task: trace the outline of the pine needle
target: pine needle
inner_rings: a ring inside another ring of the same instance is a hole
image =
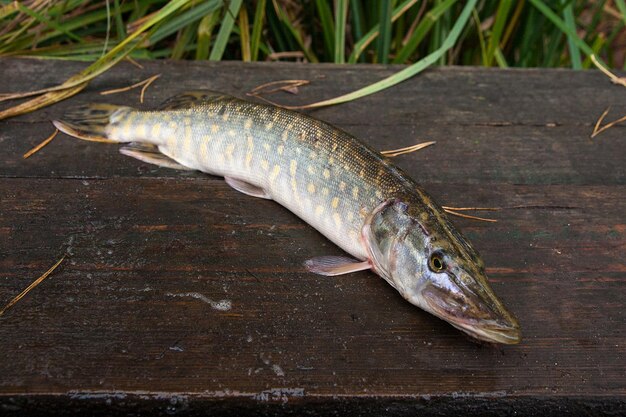
[[[7,310],[19,301],[25,296],[34,288],[38,285],[50,275],[62,262],[66,256],[65,254],[60,260],[56,262],[53,266],[42,275],[33,282],[25,289],[18,295],[9,302],[0,312],[0,316],[2,316],[6,310]]]
[[[435,144],[435,141],[425,142],[416,144],[411,146],[392,150],[387,150],[379,152],[382,154],[389,157],[394,157],[405,154],[411,153],[422,149]]]
[[[122,92],[125,92],[138,87],[143,86],[140,93],[140,102],[143,103],[144,101],[144,93],[148,86],[161,76],[161,74],[157,74],[144,80],[126,87],[108,90],[100,92],[100,95],[107,95],[114,94]]]
[[[129,56],[128,55],[125,59],[133,65],[140,69],[144,69],[144,66],[142,65],[131,57]]]
[[[601,128],[597,130],[595,130],[593,134],[592,132],[591,138],[593,138],[601,133],[614,126],[617,124],[621,123],[626,121],[626,116],[624,116],[614,121],[608,123]],[[601,122],[601,120],[598,121]]]
[[[592,134],[591,133],[591,138],[595,137],[597,135],[600,128],[602,122],[607,115],[610,109],[610,107],[608,107],[602,114],[598,119],[594,127]]]
[[[144,96],[145,92],[150,85],[157,79],[161,76],[161,74],[157,74],[149,79],[148,80],[144,85],[141,90],[140,95],[140,103],[143,103],[144,101]]]
[[[310,84],[310,81],[306,80],[299,80],[296,79],[292,80],[281,80],[269,82],[258,86],[253,89],[246,94],[249,96],[259,97],[262,94],[271,94],[279,91],[283,91],[288,92],[294,94],[298,94],[298,87]]]
[[[479,217],[456,212],[447,208],[444,208],[444,211],[452,215],[460,217],[479,221],[490,222],[494,223],[498,220]]]
[[[491,207],[455,207],[443,206],[441,207],[447,210],[458,211],[498,211],[502,209],[498,207],[489,208]]]
[[[593,138],[608,129],[622,122],[626,121],[626,116],[621,117],[621,118],[609,123],[602,127],[600,127],[602,122],[608,113],[610,108],[609,106],[602,114],[595,124],[594,129],[590,137]],[[621,85],[626,87],[626,78],[622,78],[618,77],[601,64],[597,59],[595,55],[591,54],[591,59],[595,66],[608,77],[615,84]]]
[[[457,213],[460,211],[498,211],[502,209],[498,207],[489,208],[491,207],[456,207],[442,206],[443,210],[452,215],[464,218],[475,220],[495,223],[498,220],[474,216],[462,213]]]
[[[271,61],[276,61],[285,58],[294,58],[298,60],[304,60],[305,56],[303,52],[299,51],[288,51],[284,52],[276,52],[272,53],[267,56],[267,59]]]
[[[60,131],[56,128],[53,134],[52,134],[46,139],[36,146],[34,147],[23,155],[23,159],[27,159],[28,158],[40,150],[52,141],[56,136],[59,132]]]

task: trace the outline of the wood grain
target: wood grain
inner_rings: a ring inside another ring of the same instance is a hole
[[[382,149],[402,147],[419,140],[437,140],[435,146],[396,160],[444,205],[505,207],[492,215],[498,224],[454,220],[483,255],[495,290],[520,320],[525,340],[518,346],[499,348],[476,345],[447,324],[409,305],[393,289],[371,272],[325,279],[305,272],[301,263],[311,256],[341,254],[338,248],[278,204],[238,194],[217,177],[157,168],[120,156],[115,146],[77,141],[62,135],[26,161],[20,156],[54,130],[49,122],[71,106],[90,101],[138,103],[138,91],[103,97],[97,91],[129,85],[157,72],[164,75],[146,91],[147,105],[154,105],[181,90],[210,88],[240,95],[266,81],[301,78],[313,80],[296,95],[281,94],[271,98],[287,103],[305,103],[348,91],[392,73],[394,67],[176,62],[146,62],[144,71],[123,63],[98,79],[83,93],[53,107],[0,123],[0,304],[5,304],[65,253],[71,255],[54,274],[0,318],[0,414],[86,414],[277,415],[310,413],[360,415],[457,415],[460,410],[477,415],[555,415],[570,414],[615,415],[626,414],[626,256],[624,127],[617,126],[590,142],[588,138],[597,117],[609,105],[626,109],[626,94],[595,72],[444,68],[430,71],[391,90],[349,104],[312,112]],[[0,60],[3,92],[45,87],[61,82],[83,64],[19,59]],[[230,301],[230,310],[220,310],[208,301]]]

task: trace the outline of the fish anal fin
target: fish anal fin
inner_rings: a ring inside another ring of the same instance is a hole
[[[139,143],[130,143],[132,144],[120,148],[120,153],[124,155],[129,156],[144,162],[153,164],[162,167],[181,170],[193,170],[190,168],[182,165],[171,158],[161,153],[155,145]]]
[[[261,188],[244,181],[231,177],[226,176],[225,180],[228,185],[234,189],[244,194],[249,195],[255,197],[267,199],[272,199],[265,190]]]
[[[308,259],[304,264],[308,271],[321,275],[330,276],[335,276],[370,269],[371,265],[369,261],[359,261],[355,259],[341,256],[322,256]]]
[[[190,91],[179,94],[169,98],[159,106],[158,110],[178,110],[191,108],[199,105],[200,104],[218,100],[230,96],[217,92],[205,90],[201,90],[197,91]]]

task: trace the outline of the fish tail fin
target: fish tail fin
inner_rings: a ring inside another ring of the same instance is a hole
[[[134,109],[130,107],[107,104],[86,104],[72,109],[64,114],[61,119],[53,121],[54,126],[63,132],[73,137],[85,140],[92,141],[114,143],[126,142],[125,140],[121,140],[111,137],[110,133],[114,124],[119,124],[120,120]]]

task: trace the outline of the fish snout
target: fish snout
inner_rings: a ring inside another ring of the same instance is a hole
[[[521,340],[521,333],[519,323],[515,317],[506,309],[486,282],[477,288],[466,288],[450,285],[441,287],[433,284],[428,285],[422,290],[421,294],[426,310],[451,324],[458,329],[479,340],[495,343],[510,344],[518,344]]]

